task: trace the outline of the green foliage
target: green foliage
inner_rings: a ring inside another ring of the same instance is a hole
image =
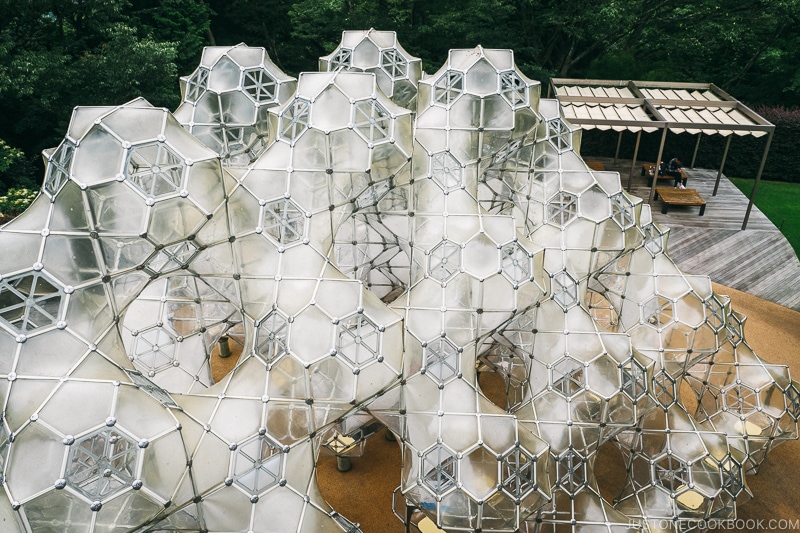
[[[507,0],[251,0],[0,0],[0,138],[25,153],[0,175],[0,191],[13,184],[28,185],[40,182],[43,169],[38,153],[59,143],[75,105],[114,105],[142,96],[153,104],[173,109],[179,104],[178,75],[188,75],[196,68],[203,46],[245,44],[264,47],[280,68],[292,75],[317,68],[318,56],[330,54],[346,29],[396,30],[403,47],[422,59],[426,73],[437,72],[451,48],[512,48],[521,71],[542,82],[544,95],[552,76],[713,82],[749,105],[800,107],[800,0]],[[800,140],[792,127],[775,122],[778,128],[765,177],[776,178],[782,168],[800,166],[792,149]],[[764,139],[736,139],[726,168],[742,175],[755,174]],[[704,140],[697,164],[716,166],[724,139]],[[686,135],[668,141],[668,151],[693,152],[694,139]],[[645,140],[642,149],[655,141]]]
[[[7,191],[6,195],[0,197],[0,221],[4,221],[20,214],[30,205],[39,193],[39,190],[24,188],[20,189],[12,188]]]
[[[799,257],[800,255],[800,184],[761,181],[757,190],[754,203],[781,231],[790,243]],[[729,178],[748,197],[751,193],[754,181],[749,179]]]

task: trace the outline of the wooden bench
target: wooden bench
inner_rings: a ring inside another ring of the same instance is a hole
[[[641,176],[648,176],[648,185],[652,185],[652,177],[655,171],[655,165],[650,163],[644,163],[642,166]],[[675,179],[672,175],[666,174],[658,174],[657,179],[666,179],[673,180]],[[688,182],[688,176],[682,168],[680,171],[683,179]]]
[[[586,163],[589,168],[596,171],[605,171],[605,168],[603,163],[599,161],[587,161]]]
[[[658,200],[660,196],[664,204],[661,213],[667,214],[669,205],[682,206],[700,206],[699,216],[703,216],[706,206],[706,202],[695,189],[658,188],[656,188],[654,200]]]

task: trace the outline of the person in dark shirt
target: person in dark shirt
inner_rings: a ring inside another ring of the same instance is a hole
[[[671,159],[667,165],[667,171],[666,173],[674,178],[674,187],[676,188],[685,189],[685,186],[687,179],[681,172],[682,167],[682,163],[679,157],[674,157],[676,158]]]

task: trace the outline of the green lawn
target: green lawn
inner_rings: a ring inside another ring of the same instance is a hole
[[[795,250],[796,254],[800,257],[800,183],[765,181],[761,180],[755,198],[755,205],[779,228]],[[754,181],[750,179],[729,178],[746,196],[750,194]]]

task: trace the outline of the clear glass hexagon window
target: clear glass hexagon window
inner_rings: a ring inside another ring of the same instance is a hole
[[[745,488],[742,467],[743,466],[731,457],[727,457],[721,464],[720,470],[723,476],[723,488],[730,496],[734,498],[738,497]]]
[[[557,475],[557,485],[568,494],[574,495],[587,485],[586,466],[586,461],[577,451],[570,449],[559,456],[556,463]]]
[[[442,385],[455,378],[460,373],[460,360],[458,348],[445,338],[439,338],[427,343],[425,347],[425,363],[426,375],[439,384]]]
[[[168,246],[158,251],[145,265],[148,270],[155,274],[161,274],[183,268],[187,267],[199,250],[198,246],[191,241],[185,241]]]
[[[585,369],[584,364],[568,356],[562,358],[552,365],[550,369],[552,386],[554,390],[566,397],[570,397],[585,389]]]
[[[243,71],[241,83],[243,91],[258,103],[271,102],[275,101],[277,90],[277,83],[275,79],[264,67],[259,68],[247,69]]]
[[[138,445],[133,439],[115,428],[103,428],[78,439],[70,446],[67,460],[65,477],[67,484],[88,498],[93,501],[109,498],[130,486],[138,470]]]
[[[355,367],[359,367],[377,358],[380,347],[380,333],[377,326],[362,314],[355,314],[339,321],[337,328],[337,340],[336,347],[338,355]]]
[[[720,301],[714,296],[705,301],[706,323],[716,332],[718,332],[725,328],[726,324],[726,315],[724,307]]]
[[[186,88],[185,100],[194,103],[204,94],[208,87],[209,69],[200,66],[187,81]]]
[[[632,227],[635,223],[635,219],[633,207],[633,203],[631,201],[624,193],[621,192],[614,195],[610,198],[612,209],[612,217],[619,226],[624,230]]]
[[[260,321],[257,327],[256,338],[256,353],[265,359],[267,363],[271,363],[286,352],[287,339],[289,330],[289,323],[287,318],[278,311],[271,311],[264,319]]]
[[[292,200],[288,199],[283,199],[266,203],[264,207],[264,217],[263,230],[276,241],[283,245],[287,245],[298,242],[302,239],[305,233],[306,225],[306,216]]]
[[[346,48],[342,48],[330,59],[330,70],[335,70],[339,68],[349,69],[352,65],[352,50]]]
[[[75,146],[65,139],[54,153],[49,157],[47,169],[44,182],[44,189],[50,196],[54,196],[68,180],[70,175]]]
[[[674,321],[674,305],[672,301],[661,296],[654,296],[642,304],[641,310],[642,314],[642,320],[658,328],[664,327]]]
[[[130,356],[138,368],[146,371],[151,378],[159,371],[171,366],[175,360],[177,338],[160,323],[140,331],[132,332],[134,339],[130,352]]]
[[[464,75],[460,72],[448,70],[434,83],[434,101],[441,104],[448,105],[452,103],[463,93],[464,85]]]
[[[129,152],[126,168],[129,181],[146,196],[156,198],[175,193],[181,189],[185,172],[185,165],[181,157],[163,142],[150,142],[132,147]]]
[[[238,446],[232,460],[232,475],[235,485],[244,490],[247,494],[258,495],[279,484],[282,477],[282,471],[284,456],[279,446],[264,435],[260,435],[246,441]]]
[[[460,271],[462,264],[461,247],[452,241],[444,240],[433,248],[429,253],[428,262],[428,274],[432,277],[442,282],[446,281]]]
[[[518,284],[530,279],[532,270],[531,265],[531,260],[528,254],[518,243],[512,242],[501,247],[501,265],[503,274],[514,283]]]
[[[633,358],[620,367],[622,390],[631,400],[638,400],[647,393],[646,373],[645,368]]]
[[[408,64],[405,58],[397,50],[389,49],[381,52],[380,63],[381,68],[387,75],[393,79],[404,78],[407,74],[407,70]]]
[[[526,84],[514,71],[500,72],[501,95],[514,107],[528,104],[528,97]]]
[[[0,280],[0,321],[18,333],[28,334],[38,329],[53,325],[57,323],[62,313],[65,296],[64,289],[56,282],[42,272],[34,271],[10,276]]]
[[[689,473],[686,464],[676,457],[672,455],[668,455],[656,460],[653,465],[653,475],[656,482],[670,493],[674,493],[688,485],[689,481]]]
[[[659,373],[654,376],[653,381],[653,392],[655,397],[661,406],[668,408],[676,402],[676,380],[669,375],[663,368]]]
[[[722,391],[724,407],[727,411],[745,417],[759,409],[759,404],[758,397],[755,391],[746,385],[739,384],[735,384]]]
[[[561,152],[572,150],[572,134],[567,124],[561,117],[557,117],[557,118],[546,121],[547,131],[547,137],[554,146]]]
[[[456,486],[457,468],[457,459],[454,453],[441,444],[435,446],[424,454],[421,464],[421,477],[424,484],[427,487],[435,494],[442,495],[452,488]]]
[[[280,116],[279,123],[279,137],[285,140],[294,141],[308,128],[310,116],[310,102],[304,99],[296,98],[289,106],[284,109]]]
[[[535,459],[519,447],[515,447],[512,451],[508,452],[502,459],[501,463],[502,487],[510,494],[517,499],[521,498],[536,487],[536,464]]]
[[[463,179],[463,170],[462,166],[454,156],[448,152],[440,152],[432,155],[430,162],[431,176],[444,190],[449,191],[461,186]]]
[[[567,271],[562,271],[552,276],[551,284],[552,299],[566,311],[567,310],[578,304],[578,290],[577,283]]]
[[[800,391],[797,382],[793,381],[786,390],[787,404],[787,412],[796,422],[800,417]]]
[[[389,139],[391,132],[391,117],[388,111],[376,100],[358,101],[354,107],[354,126],[358,132],[362,134],[365,139],[371,143],[375,144]]]
[[[557,225],[563,228],[569,223],[577,217],[577,196],[563,191],[555,195],[547,202],[546,209],[546,218],[547,222]]]
[[[644,241],[643,245],[650,255],[654,257],[663,251],[663,235],[653,223],[652,223],[642,227],[644,234]]]

